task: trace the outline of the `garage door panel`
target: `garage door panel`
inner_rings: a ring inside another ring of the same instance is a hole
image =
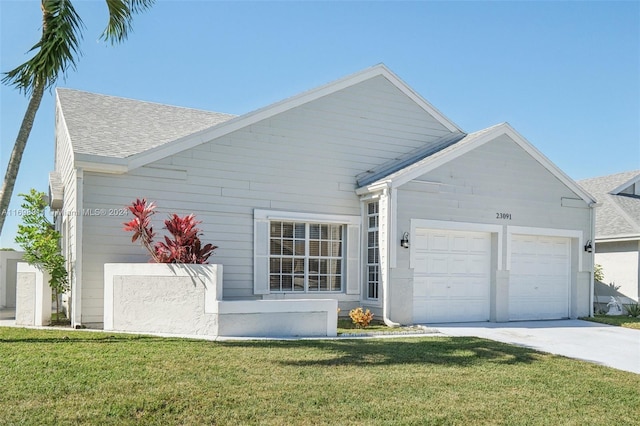
[[[427,267],[424,272],[432,275],[436,275],[440,274],[443,275],[447,275],[450,269],[449,264],[449,258],[444,255],[435,255],[431,256],[426,256],[427,260]]]
[[[483,254],[486,252],[488,240],[486,236],[484,237],[472,237],[470,240],[470,244],[469,251],[473,253],[479,254]]]
[[[468,265],[468,274],[475,275],[480,275],[485,276],[490,273],[490,262],[487,262],[487,258],[484,256],[476,256],[469,258]]]
[[[468,261],[467,256],[461,255],[451,255],[449,261],[448,270],[451,275],[467,275],[467,265]]]
[[[414,274],[414,300],[413,304],[414,322],[442,322],[487,321],[489,316],[489,300],[491,245],[490,234],[471,232],[419,229],[416,233],[416,250]]]
[[[441,233],[433,233],[428,235],[427,244],[426,248],[431,251],[435,252],[439,251],[444,252],[449,252],[449,239],[447,234]]]
[[[467,253],[469,250],[469,238],[462,235],[454,235],[451,239],[451,252],[458,252]]]
[[[441,279],[434,278],[436,279],[429,279],[425,280],[425,298],[447,298],[448,296],[450,283],[448,279],[439,278]]]
[[[516,320],[554,319],[568,317],[569,307],[570,261],[570,239],[558,237],[514,235],[512,241],[511,266],[509,292],[509,319]]]

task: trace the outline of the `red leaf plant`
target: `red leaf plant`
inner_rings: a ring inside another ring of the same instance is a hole
[[[202,234],[197,226],[201,222],[196,220],[193,214],[182,217],[174,214],[164,221],[165,226],[172,238],[164,235],[164,242],[160,241],[154,244],[152,239],[156,236],[150,224],[152,215],[156,213],[154,202],[147,203],[146,199],[138,199],[126,208],[135,216],[131,221],[124,223],[124,230],[134,232],[131,242],[135,242],[139,239],[144,248],[150,253],[152,261],[159,263],[180,263],[203,264],[207,263],[208,259],[217,247],[211,244],[207,244],[203,246],[199,238]]]

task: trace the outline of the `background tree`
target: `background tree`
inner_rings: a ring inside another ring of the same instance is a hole
[[[81,54],[79,45],[84,27],[82,20],[74,8],[71,0],[41,0],[42,20],[42,34],[40,40],[29,50],[36,52],[33,57],[16,68],[6,73],[1,82],[16,88],[31,98],[21,124],[8,164],[0,194],[0,233],[2,230],[13,191],[24,151],[45,90],[55,84],[59,75],[65,73],[69,67],[75,69],[77,59]],[[156,0],[106,0],[109,16],[107,26],[103,32],[101,38],[114,44],[124,41],[132,29],[133,16],[149,8]]]
[[[55,294],[57,319],[59,319],[59,295],[69,290],[67,271],[65,267],[65,260],[61,252],[59,243],[61,238],[60,233],[56,231],[53,224],[46,216],[46,210],[48,206],[45,193],[31,189],[30,194],[18,194],[25,199],[21,205],[23,214],[22,218],[23,224],[18,226],[18,232],[15,241],[21,246],[25,253],[24,258],[28,263],[49,273],[50,277],[49,284]]]

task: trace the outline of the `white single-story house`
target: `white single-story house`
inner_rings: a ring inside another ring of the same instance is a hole
[[[600,264],[603,268],[605,283],[614,285],[619,293],[636,302],[640,301],[640,169],[606,176],[592,178],[579,181],[580,185],[596,197],[600,205],[596,219],[596,230],[594,242],[595,248],[595,263]],[[602,296],[606,299],[599,302],[606,303],[608,297]]]
[[[585,249],[586,242],[594,239],[594,199],[506,122],[467,134],[383,65],[378,65],[242,116],[234,116],[58,88],[56,106],[56,155],[50,185],[52,207],[61,209],[56,222],[64,237],[63,248],[71,275],[71,320],[75,326],[102,327],[104,263],[149,262],[146,254],[122,228],[129,217],[124,207],[139,197],[156,202],[161,215],[155,215],[158,232],[165,213],[195,214],[202,223],[203,240],[219,246],[210,262],[223,265],[223,296],[224,300],[287,299],[336,299],[344,315],[353,307],[363,306],[388,323],[424,323],[572,318],[591,314],[593,283],[593,254]]]

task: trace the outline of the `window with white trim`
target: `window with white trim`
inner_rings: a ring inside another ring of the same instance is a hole
[[[380,271],[379,258],[379,205],[378,201],[367,203],[367,261],[366,265],[367,271],[367,298],[376,301],[379,297]]]
[[[282,221],[271,221],[269,225],[269,287],[271,292],[342,292],[343,272],[343,244],[344,226],[340,224],[331,224]]]
[[[362,293],[361,285],[363,266],[361,247],[361,235],[362,217],[358,215],[347,215],[278,211],[254,209],[254,294],[263,295],[274,293],[304,294],[337,293],[356,296]]]

